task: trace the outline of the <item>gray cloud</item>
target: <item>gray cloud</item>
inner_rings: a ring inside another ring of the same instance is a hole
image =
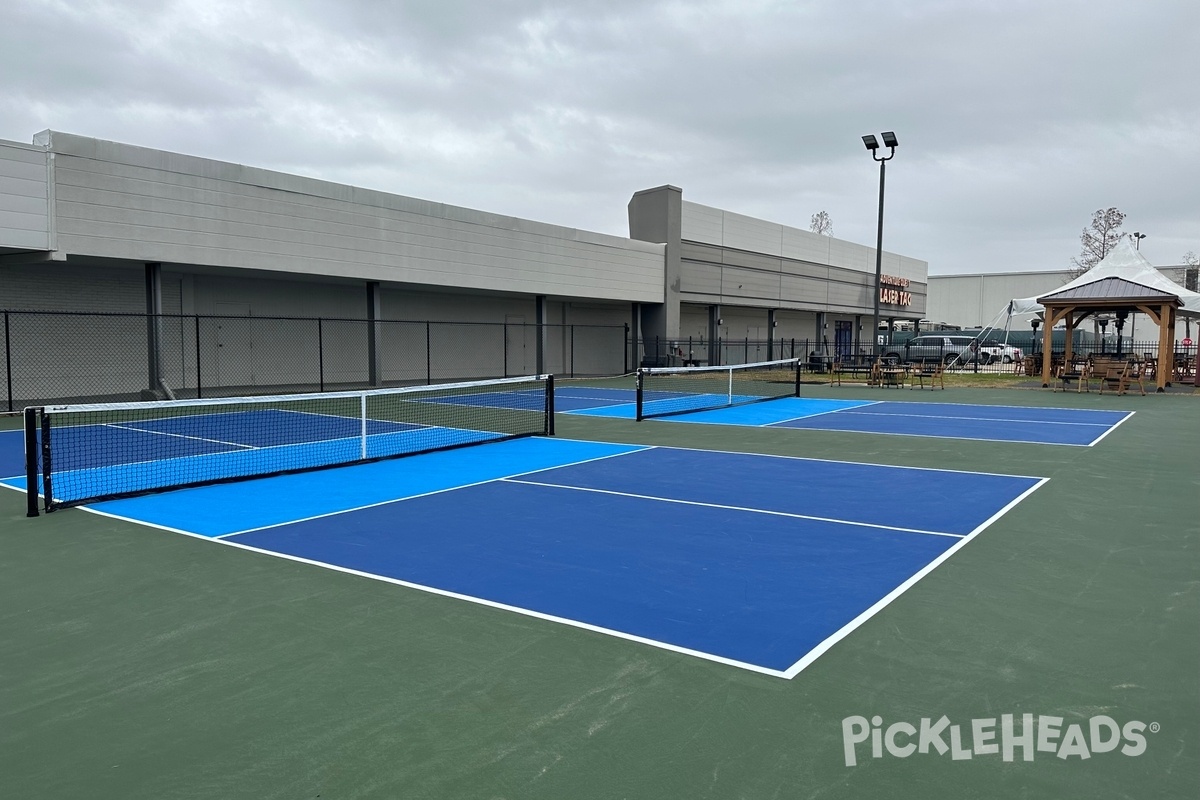
[[[828,210],[838,237],[873,243],[878,172],[858,138],[862,133],[897,130],[902,146],[889,166],[885,248],[930,261],[931,273],[1063,268],[1078,251],[1078,234],[1096,208],[1116,205],[1128,213],[1126,228],[1147,232],[1142,251],[1157,264],[1177,263],[1185,250],[1200,251],[1195,131],[1200,128],[1200,92],[1193,78],[1200,35],[1200,6],[1180,0],[1069,2],[780,2],[753,0],[698,2],[479,0],[118,1],[14,0],[0,42],[0,136],[25,141],[45,127],[288,171],[507,214],[625,235],[625,202],[638,189],[672,182],[692,200],[804,228],[815,211]]]

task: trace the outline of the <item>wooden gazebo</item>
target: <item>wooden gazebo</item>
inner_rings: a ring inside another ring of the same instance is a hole
[[[1037,298],[1037,302],[1044,307],[1043,345],[1042,386],[1048,387],[1052,379],[1052,359],[1048,357],[1052,348],[1052,330],[1060,321],[1066,325],[1064,360],[1068,365],[1072,359],[1073,331],[1088,317],[1098,313],[1112,313],[1117,314],[1139,312],[1149,317],[1159,326],[1158,361],[1155,377],[1158,392],[1163,392],[1170,383],[1174,353],[1172,337],[1176,321],[1176,310],[1183,305],[1180,297],[1157,288],[1116,277],[1105,277],[1093,282],[1071,287]]]

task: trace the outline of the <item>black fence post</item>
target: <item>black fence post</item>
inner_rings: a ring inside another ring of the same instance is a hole
[[[10,412],[14,411],[12,380],[11,342],[9,316],[9,312],[5,309],[4,314],[5,350],[7,394],[7,410]]]
[[[202,398],[201,369],[201,350],[200,323],[200,317],[197,313],[194,317],[195,343],[196,375],[196,395],[197,399]]]
[[[432,385],[431,348],[431,322],[427,320],[425,324],[426,340],[426,385]]]
[[[630,353],[633,346],[630,339],[630,327],[629,323],[624,323],[623,356],[623,365],[622,374],[627,374],[629,370]]]
[[[317,318],[318,345],[318,357],[319,379],[319,391],[324,393],[325,389],[323,355],[323,318]]]

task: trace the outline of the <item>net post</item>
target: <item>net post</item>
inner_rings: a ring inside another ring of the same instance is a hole
[[[797,359],[793,365],[795,373],[794,397],[800,397],[801,378],[801,362]],[[793,345],[793,357],[794,355],[794,343]]]
[[[53,492],[51,474],[52,469],[51,432],[51,416],[45,413],[44,408],[40,410],[42,487],[44,499],[44,506],[47,513],[55,510],[53,503]]]
[[[546,377],[546,413],[545,430],[547,436],[555,436],[554,423],[555,406],[554,387],[554,376],[551,374]]]
[[[37,407],[29,407],[24,410],[24,434],[25,458],[27,489],[27,517],[39,517],[38,500],[38,447],[37,442],[38,414],[41,409]]]
[[[644,417],[643,408],[644,408],[643,387],[643,371],[639,368],[636,373],[636,421],[643,421]]]
[[[727,394],[728,402],[731,406],[733,402],[733,375],[734,371],[731,366],[728,373],[728,389]]]
[[[360,453],[363,460],[367,459],[368,440],[367,393],[363,392],[360,396]]]

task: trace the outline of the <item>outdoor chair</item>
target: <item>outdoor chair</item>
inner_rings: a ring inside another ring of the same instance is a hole
[[[1110,391],[1115,390],[1118,395],[1125,393],[1131,384],[1136,384],[1144,397],[1146,393],[1142,380],[1140,366],[1136,361],[1129,360],[1122,362],[1114,362],[1106,365],[1104,374],[1100,378],[1100,394],[1104,393],[1106,386]]]
[[[1065,392],[1069,383],[1075,381],[1077,392],[1090,391],[1088,378],[1089,372],[1088,362],[1084,360],[1073,360],[1069,363],[1065,363],[1057,367],[1054,374],[1058,385],[1057,388],[1052,387],[1052,391],[1061,390]]]
[[[933,390],[939,386],[944,390],[944,365],[940,359],[918,361],[914,363],[909,374],[910,380],[910,390],[919,386],[924,389],[925,379],[929,379],[929,388]]]
[[[1143,377],[1148,378],[1155,377],[1157,365],[1157,357],[1151,353],[1144,353],[1143,357],[1141,373]]]

